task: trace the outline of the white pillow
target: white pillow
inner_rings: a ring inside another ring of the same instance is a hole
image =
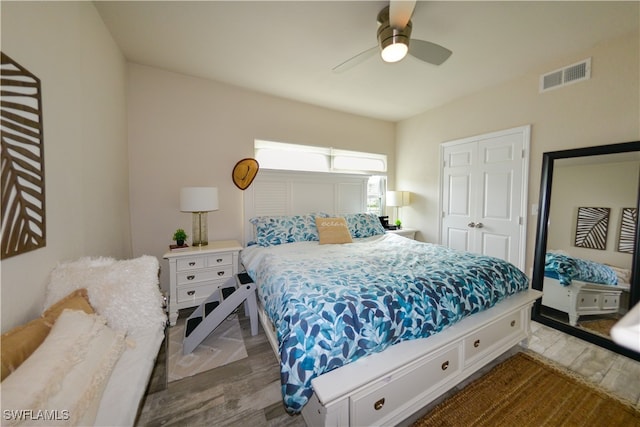
[[[156,257],[146,255],[130,260],[117,260],[110,258],[82,258],[76,261],[59,264],[51,273],[45,301],[45,309],[72,291],[79,288],[87,288],[89,300],[93,308],[107,320],[107,324],[113,329],[126,331],[130,333],[162,325],[166,322],[166,316],[162,307],[163,301],[158,284],[159,263]]]
[[[16,419],[6,420],[9,424],[34,425],[93,425],[101,397],[115,364],[122,353],[125,341],[123,333],[114,331],[106,325],[103,318],[95,314],[88,314],[81,311],[65,309],[59,317],[45,340],[32,355],[1,383],[3,415],[8,411],[21,411],[27,418],[20,421]]]

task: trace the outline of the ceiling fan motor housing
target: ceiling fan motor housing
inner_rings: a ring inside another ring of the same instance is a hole
[[[408,48],[412,29],[412,24],[410,20],[405,27],[406,28],[400,29],[394,28],[389,25],[389,21],[388,20],[379,26],[377,33],[379,44],[382,49],[392,44],[401,43],[405,44]]]

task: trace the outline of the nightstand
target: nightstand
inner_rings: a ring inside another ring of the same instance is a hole
[[[411,239],[415,240],[415,235],[417,231],[416,229],[406,228],[401,228],[403,229],[395,230],[388,230],[385,232],[395,234]]]
[[[226,282],[228,278],[232,277],[238,273],[239,255],[242,246],[234,240],[209,242],[207,246],[189,248],[168,252],[162,257],[169,260],[170,282],[169,309],[169,321],[171,326],[175,326],[178,316],[178,310],[191,307],[196,307]]]

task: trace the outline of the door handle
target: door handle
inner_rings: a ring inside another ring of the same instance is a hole
[[[483,224],[481,223],[477,223],[476,226],[476,228],[483,228]]]
[[[477,225],[473,222],[469,222],[471,223],[468,223],[468,227],[473,228],[477,227],[475,226]]]

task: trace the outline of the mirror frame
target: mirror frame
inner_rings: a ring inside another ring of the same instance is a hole
[[[554,164],[555,160],[600,155],[640,151],[640,141],[629,142],[556,151],[543,153],[543,157],[539,203],[539,214],[537,227],[533,269],[532,288],[543,292],[543,284],[547,238]],[[640,353],[619,345],[613,341],[551,318],[541,315],[541,298],[535,302],[532,314],[532,319],[540,323],[628,357],[640,361]],[[640,252],[640,226],[636,226],[636,230],[630,294],[630,306],[637,304],[640,299],[640,263],[638,259]],[[639,181],[637,203],[636,207],[640,210],[640,183]]]

